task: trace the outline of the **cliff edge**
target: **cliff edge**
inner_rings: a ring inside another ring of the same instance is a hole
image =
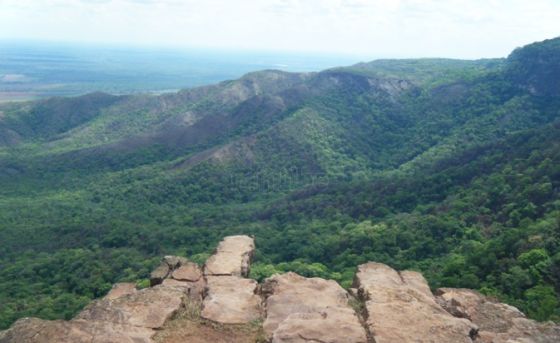
[[[553,323],[536,323],[512,306],[496,302],[472,290],[464,289],[440,288],[433,294],[421,273],[410,271],[397,271],[384,264],[371,262],[359,266],[353,287],[348,292],[334,281],[317,278],[307,278],[291,272],[270,277],[261,284],[247,278],[255,246],[253,238],[246,236],[229,236],[224,239],[202,269],[196,264],[182,257],[166,256],[151,275],[151,287],[138,291],[133,284],[124,283],[116,284],[104,298],[93,301],[70,321],[48,321],[35,318],[21,318],[7,330],[0,332],[0,343],[181,343],[238,343],[261,342],[284,343],[463,343],[560,343],[560,326]]]

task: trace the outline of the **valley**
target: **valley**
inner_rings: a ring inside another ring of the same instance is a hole
[[[337,280],[345,289],[351,286],[357,266],[373,260],[399,270],[421,271],[433,289],[441,287],[465,287],[515,306],[537,321],[560,319],[560,37],[515,49],[508,58],[469,61],[444,59],[382,60],[313,72],[257,71],[236,79],[163,94],[112,94],[101,92],[0,105],[0,329],[8,328],[18,318],[70,319],[93,299],[104,296],[116,282],[131,282],[143,288],[162,255],[179,255],[203,265],[223,236],[244,234],[254,236],[257,248],[250,276],[259,282],[278,272],[293,271],[303,276]]]

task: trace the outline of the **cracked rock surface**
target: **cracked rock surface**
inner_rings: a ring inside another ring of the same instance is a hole
[[[356,285],[359,294],[365,302],[367,317],[366,323],[376,343],[399,342],[403,343],[430,342],[453,343],[471,343],[478,327],[467,319],[454,317],[437,303],[422,275],[415,272],[398,272],[383,264],[369,262],[359,266],[356,276]]]
[[[258,285],[256,281],[251,279],[246,279],[235,276],[211,276],[207,278],[207,292],[203,303],[202,318],[217,322],[224,324],[246,324],[261,318],[261,299],[257,292]]]
[[[220,242],[216,251],[208,260],[204,268],[206,287],[201,316],[205,319],[224,324],[246,324],[261,319],[261,298],[258,292],[258,284],[255,280],[243,278],[248,275],[251,260],[255,247],[253,239],[247,236],[230,236]]]
[[[33,318],[23,318],[14,323],[10,329],[0,333],[0,343],[138,343],[152,343],[156,330],[162,328],[181,308],[184,302],[189,296],[189,283],[176,281],[180,284],[168,285],[159,285],[141,290],[136,290],[134,284],[126,283],[117,283],[105,297],[94,301],[87,306],[73,319],[69,321],[50,321]],[[186,259],[177,257],[167,256],[162,263],[177,269],[181,263],[185,263]],[[167,272],[166,277],[171,273]]]
[[[263,325],[265,333],[276,343],[285,342],[366,342],[366,333],[359,320],[357,315],[348,303],[349,298],[347,293],[339,284],[332,280],[326,280],[318,278],[306,278],[292,272],[280,275],[276,275],[265,280],[262,287],[263,294],[266,298],[266,318]]]
[[[219,244],[215,252],[208,260],[205,265],[204,274],[210,276],[219,276],[230,275],[244,277],[248,277],[250,265],[255,248],[254,239],[250,237],[242,235],[225,237]]]
[[[560,342],[560,327],[551,323],[540,323],[527,319],[523,313],[513,306],[493,301],[475,291],[467,289],[439,288],[436,292],[438,302],[448,311],[455,316],[460,317],[467,318],[479,327],[479,331],[475,341],[483,343],[510,343],[514,342],[535,343]]]
[[[384,264],[371,262],[359,266],[350,294],[335,281],[318,278],[307,278],[291,272],[271,276],[260,285],[254,280],[247,278],[255,246],[253,238],[246,236],[231,236],[224,239],[202,269],[196,264],[182,257],[165,256],[151,275],[151,287],[138,291],[132,283],[117,283],[106,296],[89,304],[74,319],[67,321],[59,320],[51,321],[34,318],[23,318],[14,323],[8,330],[0,332],[0,343],[257,343],[537,343],[560,343],[560,326],[553,323],[536,323],[514,307],[494,301],[474,291],[466,289],[440,288],[433,294],[421,273],[410,271],[397,271]]]
[[[306,343],[319,342],[342,343],[366,343],[367,339],[366,332],[362,326],[354,310],[348,307],[328,307],[323,309],[307,313],[297,312],[289,315],[282,321],[279,324],[272,334],[272,343]]]

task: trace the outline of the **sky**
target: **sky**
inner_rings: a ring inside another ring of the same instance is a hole
[[[0,0],[0,39],[16,40],[40,40],[70,42],[121,44],[152,47],[236,49],[240,50],[343,54],[368,58],[445,57],[470,59],[477,58],[505,57],[515,48],[532,42],[560,36],[560,0],[291,0],[23,0]]]

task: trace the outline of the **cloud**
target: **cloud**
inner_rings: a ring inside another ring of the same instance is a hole
[[[370,57],[406,57],[437,56],[470,58],[504,56],[514,47],[560,34],[557,16],[560,11],[560,2],[553,0],[468,0],[261,0],[80,0],[0,0],[0,38],[20,39],[25,38],[90,42],[106,42],[151,45],[216,47],[242,49],[303,51],[347,53]]]

